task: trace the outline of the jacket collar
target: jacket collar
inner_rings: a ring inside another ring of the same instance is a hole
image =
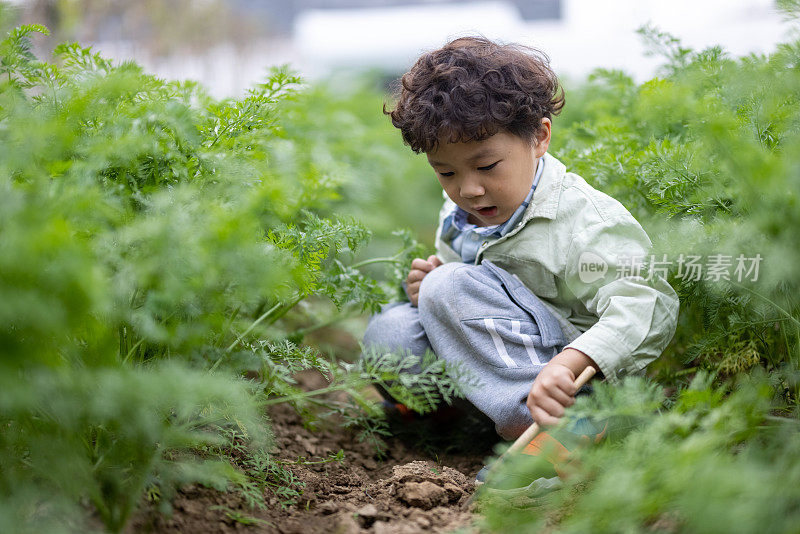
[[[556,218],[561,191],[566,172],[566,166],[548,152],[542,158],[544,165],[543,173],[535,190],[532,199],[520,221],[504,235],[498,239],[490,242],[479,249],[477,253],[476,263],[479,262],[486,248],[502,242],[513,236],[523,229],[531,219],[539,217],[552,220]],[[453,259],[448,261],[460,261],[460,257],[440,235],[444,214],[449,213],[456,207],[443,190],[442,194],[445,200],[444,206],[440,216],[440,222],[437,231],[437,241],[440,247],[452,253]]]
[[[567,168],[557,159],[546,152],[543,158],[544,165],[543,173],[534,192],[533,197],[522,218],[510,231],[498,239],[490,242],[479,249],[477,253],[476,264],[480,262],[486,248],[496,245],[512,237],[523,229],[531,219],[538,217],[554,220],[557,214],[560,195]]]
[[[544,165],[543,173],[532,199],[523,219],[526,222],[531,219],[537,217],[552,219],[556,218],[561,189],[566,171],[566,167],[556,158],[547,153],[542,157]]]

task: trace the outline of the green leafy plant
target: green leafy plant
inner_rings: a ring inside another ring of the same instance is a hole
[[[48,31],[40,26],[24,26],[11,30],[0,43],[0,422],[0,528],[3,532],[86,531],[87,507],[97,515],[107,531],[121,532],[144,495],[165,511],[176,488],[193,481],[221,489],[238,488],[253,505],[263,505],[263,493],[270,490],[286,506],[301,494],[302,486],[270,452],[269,425],[263,410],[272,403],[290,403],[314,425],[324,408],[364,425],[368,436],[379,446],[380,413],[360,390],[376,380],[401,379],[378,365],[366,368],[335,363],[301,341],[319,324],[303,324],[303,306],[327,298],[346,315],[377,309],[395,289],[391,282],[377,281],[363,268],[380,262],[398,268],[416,245],[407,238],[400,253],[375,260],[355,257],[371,233],[351,218],[333,216],[330,206],[341,187],[330,171],[312,158],[303,138],[286,135],[283,111],[302,88],[302,81],[286,68],[275,68],[242,99],[213,100],[198,83],[165,81],[148,74],[133,62],[115,63],[76,43],[56,46],[52,63],[34,57],[29,36]],[[452,394],[447,377],[431,378],[407,397],[422,409]],[[309,393],[296,384],[296,372],[316,368],[331,385]],[[335,405],[324,394],[345,390],[353,400]],[[235,449],[227,438],[231,430],[240,433]],[[345,315],[338,315],[320,321],[328,325]]]
[[[796,139],[798,135],[796,42],[781,45],[770,57],[729,58],[720,48],[696,51],[683,47],[675,38],[651,28],[643,28],[640,33],[666,60],[662,76],[638,85],[621,72],[597,71],[583,87],[576,88],[563,116],[558,119],[559,132],[553,143],[555,153],[593,184],[621,201],[643,224],[654,241],[653,259],[660,260],[665,254],[669,263],[668,273],[681,298],[681,320],[674,347],[664,362],[674,359],[676,366],[664,373],[678,372],[687,364],[698,364],[717,370],[750,369],[755,348],[761,365],[769,369],[797,368],[799,360],[797,284],[792,230],[796,216],[797,162]],[[721,277],[704,270],[699,277],[690,277],[680,262],[698,255],[706,264],[715,254],[729,266]],[[759,258],[758,273],[747,263],[737,272],[739,259]]]
[[[654,242],[654,256],[673,260],[666,273],[682,299],[678,331],[664,355],[651,366],[650,379],[628,379],[618,387],[598,382],[592,397],[580,399],[568,413],[568,421],[589,416],[609,423],[606,441],[577,449],[562,488],[545,495],[487,496],[482,505],[485,531],[549,532],[794,532],[798,523],[798,374],[800,370],[800,311],[798,304],[797,247],[792,244],[797,217],[800,117],[797,104],[799,42],[782,43],[772,55],[731,58],[718,46],[700,51],[691,50],[669,35],[647,26],[639,33],[666,62],[656,78],[638,85],[622,72],[600,70],[572,91],[566,111],[559,119],[552,149],[572,169],[620,201],[642,222]],[[717,254],[731,259],[729,275],[689,277],[679,258],[697,255],[705,259]],[[734,269],[737,256],[761,257],[760,272],[739,278]],[[523,459],[508,468],[533,473],[537,466]]]
[[[600,444],[577,449],[564,488],[543,497],[512,500],[494,497],[484,505],[486,531],[501,532],[513,526],[523,532],[534,532],[546,527],[559,532],[721,532],[751,532],[763,527],[773,532],[793,532],[797,523],[798,481],[796,436],[800,424],[797,419],[772,416],[774,381],[761,372],[752,377],[743,376],[730,386],[715,387],[709,375],[698,375],[689,386],[668,402],[656,387],[641,379],[630,379],[617,389],[602,383],[596,386],[596,396],[581,399],[570,412],[570,418],[589,416],[608,421],[610,437]],[[524,470],[531,462],[517,462],[513,468]]]

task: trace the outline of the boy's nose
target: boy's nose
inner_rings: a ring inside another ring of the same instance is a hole
[[[473,198],[481,196],[485,194],[485,190],[479,181],[475,180],[465,179],[460,185],[460,194],[462,198]]]

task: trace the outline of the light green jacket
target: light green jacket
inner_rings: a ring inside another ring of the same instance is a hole
[[[620,202],[592,187],[577,174],[566,172],[565,166],[553,156],[545,153],[543,172],[531,202],[519,223],[502,238],[482,244],[475,263],[487,259],[519,278],[558,318],[570,347],[585,353],[596,362],[608,380],[614,383],[627,374],[639,373],[662,352],[674,334],[677,322],[679,300],[673,288],[660,276],[649,276],[643,269],[638,276],[633,271],[637,261],[646,259],[652,244],[641,226]],[[448,198],[441,211],[436,237],[437,256],[445,263],[461,261],[460,257],[441,237],[442,222],[455,206]]]

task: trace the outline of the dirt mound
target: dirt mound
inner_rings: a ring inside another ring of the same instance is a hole
[[[444,533],[469,526],[473,519],[467,500],[474,490],[474,477],[482,465],[483,458],[491,453],[491,443],[478,452],[459,453],[441,449],[432,456],[419,449],[419,441],[389,438],[385,459],[380,460],[371,444],[358,441],[354,433],[335,423],[313,430],[304,427],[299,416],[289,406],[276,406],[270,412],[276,443],[275,456],[285,462],[302,489],[302,495],[290,504],[279,494],[267,494],[268,510],[250,509],[241,495],[195,486],[184,488],[172,502],[173,514],[167,518],[152,511],[138,515],[129,531],[179,534],[248,532],[292,534],[324,533],[355,534],[400,534],[421,532]],[[344,462],[291,465],[299,458],[320,459],[340,450],[344,451]]]
[[[386,482],[400,501],[410,506],[427,510],[439,506],[454,504],[461,504],[465,496],[471,493],[475,482],[468,481],[466,476],[458,471],[445,466],[439,470],[429,462],[416,461],[411,463],[393,468],[393,476]]]
[[[466,502],[473,489],[472,479],[450,467],[437,465],[430,461],[415,461],[392,467],[391,476],[370,484],[363,490],[353,492],[334,501],[329,501],[319,508],[336,514],[336,528],[342,532],[357,533],[368,531],[386,533],[399,533],[424,531],[445,532],[469,524],[471,517]]]

